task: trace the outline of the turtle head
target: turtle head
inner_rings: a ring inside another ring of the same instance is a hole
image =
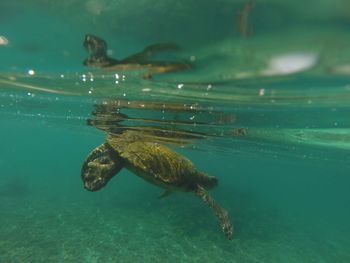
[[[103,144],[93,150],[88,156],[83,165],[81,173],[81,177],[84,184],[84,188],[90,191],[96,191],[104,187],[113,176],[119,172],[122,167],[122,163],[112,148],[107,144]]]
[[[108,57],[107,52],[107,43],[102,39],[96,36],[90,34],[86,34],[83,44],[83,45],[88,52],[89,53],[89,57],[83,61],[83,64],[87,66],[98,67],[106,67],[114,64],[118,62],[117,60]]]
[[[107,54],[107,43],[102,39],[98,37],[91,34],[86,34],[85,37],[83,44],[83,45],[90,55],[99,56],[106,56]]]

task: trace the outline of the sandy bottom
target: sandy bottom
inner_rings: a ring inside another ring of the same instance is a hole
[[[175,262],[279,262],[318,262],[350,262],[349,239],[345,232],[327,230],[324,226],[306,219],[301,215],[282,216],[254,200],[248,200],[247,196],[234,195],[235,201],[231,200],[216,191],[212,193],[231,213],[236,228],[234,241],[228,241],[221,232],[211,211],[198,199],[190,194],[177,194],[160,200],[156,198],[160,191],[153,187],[140,183],[140,189],[133,188],[115,193],[110,188],[100,193],[91,193],[83,190],[74,192],[75,186],[65,186],[65,195],[60,194],[60,187],[47,189],[44,185],[40,188],[9,184],[0,187],[1,198],[0,237],[0,262]]]

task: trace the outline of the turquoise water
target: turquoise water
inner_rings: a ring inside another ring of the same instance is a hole
[[[137,5],[132,1],[65,0],[58,3],[43,0],[0,3],[0,116],[1,120],[0,177],[0,262],[284,262],[350,262],[350,195],[349,191],[350,107],[350,53],[348,47],[350,36],[350,5],[345,1],[282,1],[214,1],[138,1]],[[163,199],[157,199],[163,190],[148,183],[126,170],[122,170],[105,188],[96,192],[86,192],[80,177],[81,167],[89,152],[105,141],[106,132],[87,124],[97,104],[119,104],[120,113],[127,115],[121,123],[129,128],[160,128],[167,131],[180,131],[198,138],[171,148],[191,159],[198,169],[219,178],[219,186],[209,192],[229,213],[235,228],[234,237],[231,242],[222,234],[211,210],[192,193],[175,193]],[[154,75],[152,80],[143,80],[143,70],[111,71],[86,67],[81,63],[88,55],[82,45],[86,33],[98,35],[107,41],[110,55],[117,58],[126,57],[153,43],[175,42],[182,48],[174,53],[166,53],[159,59],[177,61],[190,61],[195,65],[191,70]],[[235,133],[243,127],[245,134]]]

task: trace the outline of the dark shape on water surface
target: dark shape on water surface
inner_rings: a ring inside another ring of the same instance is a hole
[[[198,139],[196,136],[182,131],[179,132],[171,130],[165,131],[161,129],[144,126],[140,127],[125,127],[120,124],[125,116],[121,114],[120,118],[115,116],[117,113],[113,111],[109,114],[105,111],[108,107],[103,110],[97,106],[98,110],[94,112],[94,118],[102,117],[104,121],[100,121],[88,120],[88,124],[94,126],[107,132],[107,137],[106,142],[97,147],[89,154],[84,163],[82,168],[81,175],[85,188],[90,191],[96,191],[104,187],[112,177],[114,177],[122,168],[126,168],[146,181],[162,188],[166,191],[159,197],[164,197],[174,192],[191,192],[203,200],[212,210],[218,219],[222,230],[228,239],[232,239],[233,235],[233,228],[227,211],[218,205],[214,199],[206,191],[218,185],[218,179],[197,170],[191,161],[164,145],[169,144],[177,145],[186,144],[186,140],[193,139]],[[112,122],[107,121],[110,116],[112,118]]]
[[[150,45],[140,52],[120,60],[109,57],[107,53],[108,50],[106,41],[96,36],[87,33],[83,44],[85,48],[89,53],[89,57],[84,60],[83,64],[89,66],[101,68],[108,70],[132,70],[143,69],[147,70],[142,77],[145,79],[151,79],[153,74],[156,74],[181,70],[189,69],[193,66],[187,62],[165,61],[158,61],[151,58],[156,54],[165,51],[175,51],[179,49],[179,47],[172,43],[163,43]]]

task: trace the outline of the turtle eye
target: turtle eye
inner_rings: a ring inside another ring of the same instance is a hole
[[[110,164],[110,159],[108,157],[104,156],[103,155],[100,159],[99,157],[99,163],[102,164]]]

